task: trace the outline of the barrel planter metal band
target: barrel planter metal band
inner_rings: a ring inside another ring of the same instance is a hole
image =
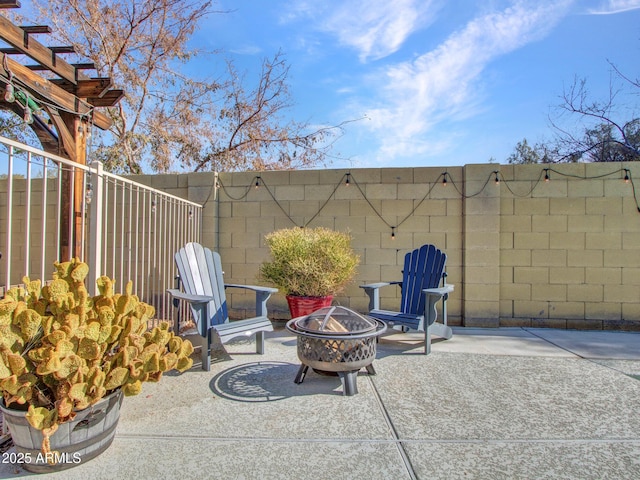
[[[56,453],[46,458],[41,451],[43,436],[41,431],[33,428],[26,419],[26,412],[5,407],[3,402],[0,402],[0,409],[4,416],[4,420],[10,431],[15,448],[21,458],[26,461],[21,465],[25,470],[36,473],[45,473],[63,470],[85,462],[95,457],[107,449],[113,441],[120,414],[120,408],[123,398],[122,390],[118,390],[86,409],[77,412],[74,420],[60,424],[57,431],[50,437],[50,443],[51,451]],[[47,461],[54,460],[53,464]]]

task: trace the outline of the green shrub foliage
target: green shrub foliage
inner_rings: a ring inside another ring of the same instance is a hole
[[[341,292],[354,277],[360,258],[352,251],[350,234],[319,227],[314,229],[296,228],[278,230],[265,236],[265,240],[270,250],[271,259],[261,265],[259,277],[272,284],[287,295],[314,296],[334,295]]]

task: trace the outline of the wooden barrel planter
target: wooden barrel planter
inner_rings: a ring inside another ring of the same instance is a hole
[[[26,412],[5,407],[3,402],[0,402],[0,409],[4,416],[4,420],[11,434],[16,451],[15,459],[25,470],[35,473],[43,473],[59,471],[81,464],[97,456],[108,448],[114,439],[123,397],[122,391],[118,390],[86,409],[78,411],[73,421],[60,424],[58,429],[50,438],[51,453],[47,459],[41,451],[43,436],[41,431],[33,428],[25,418]]]

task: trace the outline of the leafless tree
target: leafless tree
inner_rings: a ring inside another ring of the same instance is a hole
[[[322,164],[330,153],[333,142],[342,133],[344,124],[318,127],[304,121],[288,120],[286,114],[292,103],[288,85],[289,68],[281,51],[264,61],[255,87],[249,87],[247,78],[239,73],[231,61],[222,61],[222,53],[197,51],[187,43],[203,19],[210,15],[227,13],[214,10],[210,0],[33,0],[41,21],[53,27],[56,41],[75,46],[79,58],[93,60],[99,77],[110,77],[114,82],[113,88],[123,88],[126,94],[117,107],[108,109],[114,125],[108,133],[95,132],[91,141],[92,157],[102,161],[110,172],[140,173],[146,165],[158,173],[181,169],[188,171],[211,170],[277,169],[305,167]],[[222,66],[213,80],[187,76],[183,67],[190,62]]]
[[[612,63],[613,75],[607,99],[601,100],[593,100],[589,92],[586,79],[577,79],[563,92],[558,116],[550,121],[556,132],[555,145],[558,153],[557,161],[573,161],[577,160],[599,162],[624,161],[640,161],[640,118],[637,111],[629,114],[624,107],[628,104],[618,98],[626,94],[638,95],[640,91],[640,82],[624,76]],[[577,120],[577,127],[569,128],[562,124],[567,115]]]
[[[255,89],[247,90],[245,86],[249,82],[237,72],[232,63],[228,63],[228,83],[222,91],[220,101],[210,104],[208,114],[210,120],[206,122],[207,134],[201,135],[195,143],[191,141],[180,142],[179,158],[184,168],[192,171],[211,170],[232,170],[243,169],[260,170],[304,168],[321,164],[329,154],[334,141],[341,135],[345,124],[312,128],[307,122],[285,120],[283,113],[292,106],[292,102],[287,81],[289,69],[282,53],[278,52],[273,58],[264,61]],[[162,122],[171,121],[171,112],[162,111],[155,117]]]

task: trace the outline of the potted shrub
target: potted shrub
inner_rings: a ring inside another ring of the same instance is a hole
[[[310,229],[293,227],[295,228],[277,230],[265,236],[265,241],[270,251],[271,259],[261,265],[259,275],[260,279],[272,284],[285,294],[293,318],[310,313],[324,306],[330,305],[334,295],[341,292],[355,275],[359,259],[351,247],[351,236],[347,233],[340,232],[321,227]]]
[[[89,269],[86,264],[76,259],[70,262],[56,263],[52,281],[45,286],[38,280],[23,279],[25,287],[11,288],[0,302],[0,389],[3,397],[0,405],[17,451],[16,457],[26,469],[37,473],[64,469],[94,457],[106,449],[114,438],[122,396],[137,395],[145,381],[159,381],[165,371],[174,369],[185,371],[192,366],[193,345],[170,332],[167,321],[149,331],[147,322],[155,313],[153,307],[140,301],[132,292],[132,283],[128,283],[124,294],[113,294],[113,280],[104,276],[97,280],[99,295],[90,298],[83,282]]]

